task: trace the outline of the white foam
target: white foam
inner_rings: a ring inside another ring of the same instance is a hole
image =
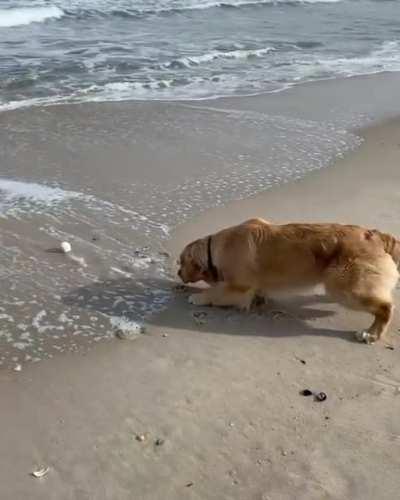
[[[65,14],[58,6],[36,6],[34,7],[24,7],[18,8],[0,9],[0,27],[11,27],[25,25],[35,22],[41,22],[52,18],[59,19]]]
[[[135,11],[142,13],[165,12],[176,10],[199,10],[220,7],[237,7],[257,5],[270,5],[290,3],[291,4],[303,4],[326,3],[336,3],[343,0],[142,0],[140,1],[136,1],[133,7]],[[94,0],[97,2],[92,5],[98,8],[98,0]],[[105,4],[103,3],[102,7],[104,8]]]
[[[342,58],[323,59],[316,62],[316,64],[335,73],[348,76],[352,76],[357,74],[374,73],[385,71],[400,71],[400,45],[399,41],[386,41],[381,46],[365,56]]]
[[[142,323],[122,317],[113,316],[109,318],[112,326],[117,332],[121,333],[128,338],[128,337],[132,337],[144,333],[144,326]]]
[[[64,190],[57,187],[52,187],[37,183],[12,180],[0,178],[0,214],[5,212],[11,208],[18,208],[18,206],[21,202],[49,206],[60,203],[69,198],[76,198],[82,196],[81,194],[77,192]]]
[[[216,50],[196,56],[189,56],[181,58],[163,65],[165,68],[169,68],[177,63],[187,67],[222,59],[246,59],[254,57],[263,57],[275,49],[272,46],[259,49],[249,49],[251,50],[240,49],[229,51],[222,51]]]

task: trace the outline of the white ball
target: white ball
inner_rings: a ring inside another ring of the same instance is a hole
[[[62,242],[60,246],[62,251],[65,253],[67,253],[71,252],[72,249],[70,243],[65,241],[63,242]]]

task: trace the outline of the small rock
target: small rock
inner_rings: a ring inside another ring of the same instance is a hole
[[[312,391],[308,389],[303,389],[305,390],[300,391],[300,394],[304,396],[310,396],[314,393]]]
[[[284,450],[282,450],[282,454],[283,456],[287,456],[287,452]]]
[[[163,332],[162,337],[166,338],[167,336],[168,338],[168,334],[164,333]]]
[[[326,393],[322,392],[318,392],[320,393],[315,394],[315,398],[317,401],[322,402],[326,400],[327,398],[327,397]]]
[[[393,350],[395,349],[394,346],[387,344],[386,343],[385,348],[389,350]]]
[[[187,487],[191,487],[195,484],[192,482],[188,482],[188,484],[187,482],[185,486]]]
[[[158,446],[162,446],[165,442],[165,440],[161,438],[157,438],[155,441],[155,445]]]
[[[144,434],[139,434],[138,436],[137,434],[135,439],[140,442],[144,442],[146,438]]]
[[[235,425],[234,422],[229,422],[229,426],[232,427],[236,426]]]

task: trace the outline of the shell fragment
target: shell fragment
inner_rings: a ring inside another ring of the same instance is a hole
[[[49,467],[44,467],[42,468],[31,472],[31,475],[35,477],[36,478],[41,478],[47,475],[50,469]]]

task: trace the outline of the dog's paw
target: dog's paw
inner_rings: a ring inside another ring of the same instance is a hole
[[[357,341],[370,345],[374,344],[376,340],[377,340],[375,336],[370,333],[366,331],[358,331],[360,332],[356,332],[355,337]]]
[[[200,306],[209,305],[209,304],[205,299],[205,298],[202,293],[197,293],[189,296],[188,301],[190,304]]]

